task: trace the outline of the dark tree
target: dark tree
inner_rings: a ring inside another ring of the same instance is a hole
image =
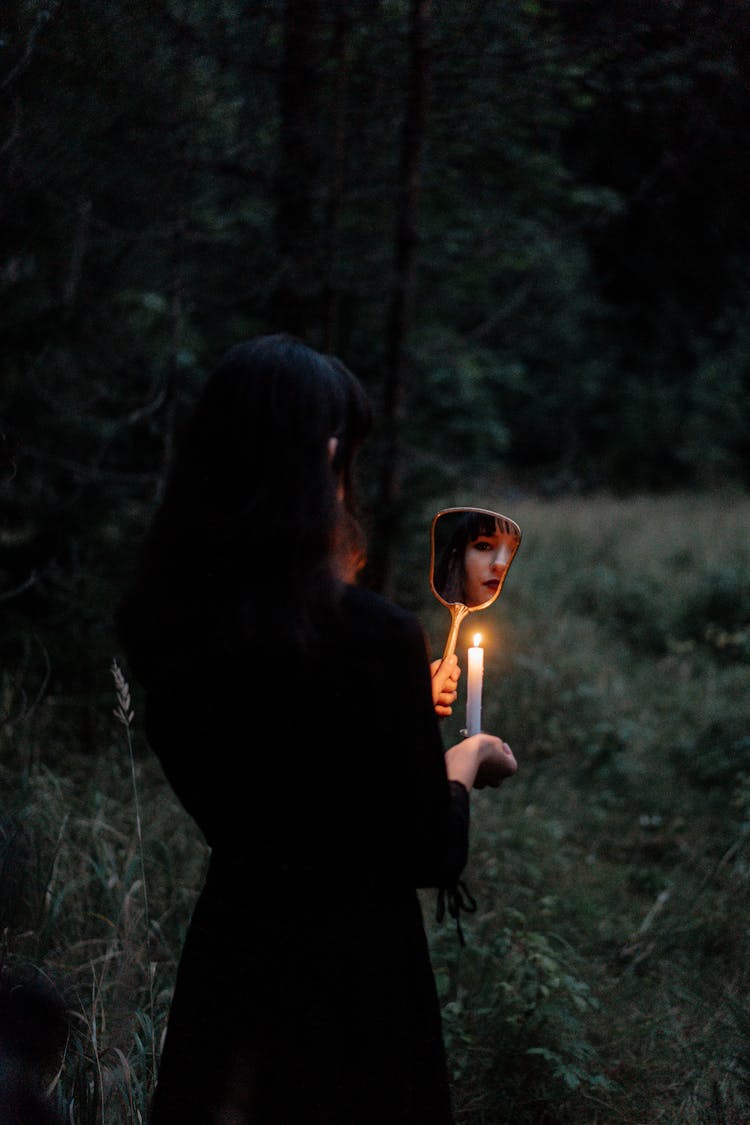
[[[402,129],[396,213],[394,278],[386,329],[386,344],[383,377],[381,462],[375,542],[377,546],[371,564],[371,579],[378,588],[389,590],[392,558],[389,548],[397,531],[400,487],[401,429],[407,370],[406,347],[417,263],[420,190],[428,105],[431,0],[412,0],[410,12],[408,86]]]
[[[321,311],[320,253],[320,220],[318,209],[322,163],[319,109],[321,12],[319,0],[287,0],[284,22],[284,49],[279,82],[280,124],[277,173],[275,183],[275,230],[279,276],[270,304],[270,313],[273,324],[314,343],[319,331]]]

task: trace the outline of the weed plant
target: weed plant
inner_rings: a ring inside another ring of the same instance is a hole
[[[51,1105],[66,1125],[124,1125],[144,1121],[166,1020],[177,958],[205,867],[206,849],[194,826],[172,796],[159,769],[141,742],[138,752],[129,737],[134,716],[124,679],[114,684],[99,719],[100,754],[93,759],[76,751],[72,733],[60,720],[53,697],[31,715],[13,714],[19,704],[17,686],[9,675],[4,681],[6,722],[0,732],[4,813],[0,833],[0,922],[4,939],[0,981],[10,988],[33,968],[55,988],[68,1010],[67,1042],[62,1063],[48,1087]]]
[[[742,495],[521,500],[503,505],[523,529],[522,545],[499,602],[462,626],[458,657],[477,628],[485,643],[484,726],[502,733],[518,753],[519,773],[508,785],[472,795],[472,848],[465,877],[477,910],[462,917],[463,946],[450,919],[436,922],[434,892],[421,892],[441,1001],[459,1125],[742,1125],[750,1120],[750,1011],[747,949],[750,866],[750,501]],[[3,941],[0,977],[33,971],[56,989],[68,1012],[67,1050],[46,1084],[54,1107],[69,1125],[129,1125],[145,1121],[181,943],[205,870],[206,848],[195,827],[177,803],[144,741],[137,694],[129,701],[125,674],[95,701],[97,755],[86,753],[60,701],[7,672],[1,685],[6,722],[1,729],[0,913]],[[424,582],[410,593],[438,656],[448,628],[448,612],[429,597],[424,534],[403,567]],[[463,724],[463,693],[443,732],[449,745]]]

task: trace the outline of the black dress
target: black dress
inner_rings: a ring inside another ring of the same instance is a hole
[[[146,729],[151,744],[180,800],[199,825],[211,849],[208,877],[195,909],[181,958],[152,1109],[150,1125],[450,1125],[452,1118],[437,998],[416,887],[453,885],[467,860],[469,807],[467,789],[446,779],[442,739],[433,707],[425,639],[418,619],[370,592],[348,587],[342,609],[315,661],[295,662],[269,645],[229,660],[208,652],[176,678],[147,690]]]

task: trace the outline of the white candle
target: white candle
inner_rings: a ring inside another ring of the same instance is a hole
[[[466,734],[471,736],[481,731],[482,682],[483,676],[484,651],[480,644],[481,634],[474,634],[473,645],[468,648],[467,707]]]

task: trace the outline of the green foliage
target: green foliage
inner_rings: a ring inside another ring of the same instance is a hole
[[[145,1120],[170,999],[176,961],[205,863],[205,848],[185,814],[179,808],[154,762],[138,753],[108,717],[115,709],[122,733],[134,719],[125,681],[121,681],[99,712],[96,733],[97,754],[93,761],[82,753],[75,735],[55,722],[54,699],[48,700],[33,714],[1,729],[4,791],[13,797],[6,801],[0,843],[0,905],[3,909],[4,963],[9,968],[35,963],[58,991],[68,1008],[69,1038],[53,1095],[71,1125],[124,1125]]]
[[[437,971],[437,982],[443,1005],[444,1033],[454,1081],[459,1090],[465,1086],[476,1119],[493,1120],[501,1113],[520,1120],[541,1112],[546,1104],[563,1102],[572,1090],[583,1093],[606,1089],[613,1085],[602,1071],[602,1062],[586,1037],[585,1018],[599,1007],[574,953],[552,934],[529,931],[524,916],[509,910],[508,924],[498,928],[494,917],[472,927],[472,942],[462,957],[453,981],[445,966]],[[513,1058],[513,1067],[503,1064]]]
[[[396,195],[408,73],[408,3],[374,4],[342,24],[343,8],[318,6],[315,25],[309,166],[301,180],[310,211],[299,246],[280,228],[285,6],[278,0],[253,7],[226,0],[207,13],[199,4],[11,4],[2,16],[2,199],[0,435],[12,454],[1,466],[0,588],[9,617],[2,644],[13,664],[34,629],[38,671],[69,697],[86,695],[107,662],[111,639],[102,624],[129,566],[128,552],[157,498],[180,424],[210,366],[229,343],[254,332],[286,327],[294,303],[314,345],[324,339],[360,373],[379,406],[394,276]],[[642,5],[511,3],[479,6],[462,1],[432,6],[428,100],[414,239],[418,250],[405,347],[400,439],[401,497],[391,550],[408,550],[414,513],[471,480],[483,490],[511,480],[555,494],[609,485],[622,490],[749,479],[747,193],[750,171],[741,142],[748,103],[735,31],[720,5],[642,10]],[[660,652],[679,624],[650,616],[648,582],[613,595],[602,559],[596,596],[624,639]],[[740,28],[748,18],[747,0],[732,8]],[[381,448],[374,444],[369,460],[377,480]]]
[[[743,637],[750,623],[750,569],[745,560],[729,561],[721,565],[712,567],[700,576],[685,604],[679,622],[681,629],[680,635],[696,641],[708,641],[718,651],[733,644],[741,651],[746,648],[747,639],[743,645]]]
[[[501,731],[519,755],[520,773],[498,793],[481,793],[473,799],[474,842],[467,880],[480,908],[464,924],[468,948],[460,952],[449,929],[435,932],[432,940],[454,1054],[460,1061],[455,1083],[461,1122],[715,1121],[744,1120],[748,1112],[743,1015],[744,912],[748,896],[748,666],[741,650],[705,643],[704,628],[726,603],[729,621],[743,604],[743,579],[748,560],[747,499],[731,495],[673,500],[506,501],[499,505],[523,527],[524,539],[497,609],[481,616],[487,639],[484,708],[487,729]],[[689,595],[711,607],[690,641],[679,639]],[[707,596],[720,572],[727,599]],[[655,622],[654,646],[643,643],[649,618]],[[613,608],[628,609],[624,626],[613,620]],[[441,617],[433,619],[436,637],[448,626]]]
[[[750,1111],[745,917],[750,891],[750,665],[740,648],[706,642],[707,626],[730,629],[743,618],[746,600],[748,500],[731,495],[677,499],[512,500],[502,506],[522,525],[523,542],[497,607],[481,615],[486,641],[484,724],[510,740],[521,766],[511,783],[472,796],[472,848],[465,877],[478,908],[462,921],[467,946],[461,948],[453,925],[435,922],[433,892],[421,892],[442,1010],[457,1119],[462,1125],[581,1125],[604,1121],[742,1121]],[[9,720],[0,730],[1,779],[7,798],[0,827],[0,903],[5,965],[36,965],[57,988],[68,1006],[71,1034],[55,1095],[73,1125],[136,1125],[146,1111],[186,925],[205,869],[206,850],[144,745],[139,699],[121,677],[111,683],[111,650],[100,693],[90,701],[87,743],[58,693],[38,689],[31,662],[3,675],[2,703]],[[413,599],[440,650],[448,617],[427,591],[426,523],[409,570]],[[647,616],[658,619],[661,639],[654,648],[641,642]],[[449,744],[462,724],[461,699],[443,731]],[[628,628],[613,627],[611,608],[630,606]],[[689,604],[696,619],[691,637],[677,631]]]
[[[626,575],[605,564],[598,564],[587,576],[579,572],[580,586],[574,608],[585,615],[590,615],[604,626],[623,636],[633,647],[653,653],[662,653],[666,650],[670,629],[669,622],[663,620],[665,609],[659,581],[648,575]]]
[[[468,470],[473,476],[480,474],[484,465],[501,463],[510,439],[501,414],[495,407],[499,384],[512,382],[515,376],[512,368],[506,371],[489,350],[480,346],[467,348],[464,341],[453,332],[433,330],[423,341],[417,333],[416,377],[409,401],[409,411],[419,418],[419,430],[429,435],[429,440],[421,438],[407,449],[405,488],[410,496],[432,495],[455,485]],[[480,428],[475,424],[478,417],[487,420]]]

